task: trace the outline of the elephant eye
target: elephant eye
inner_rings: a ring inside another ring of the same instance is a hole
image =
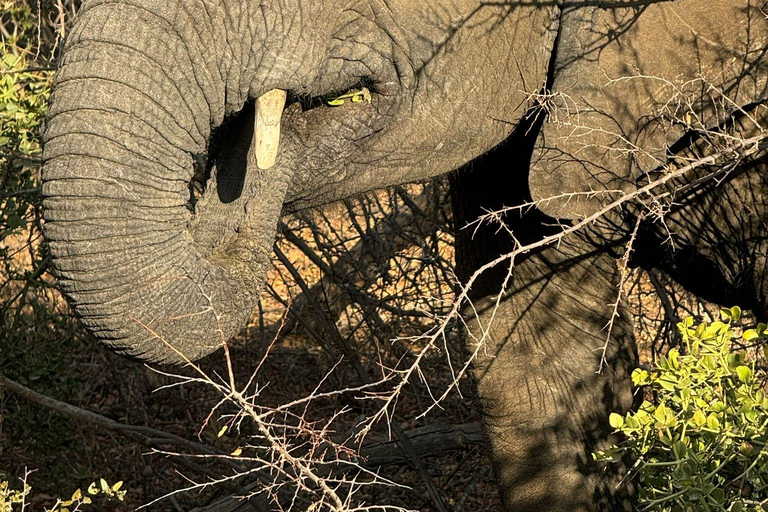
[[[289,94],[286,107],[294,103],[300,104],[303,112],[322,107],[334,107],[343,105],[347,103],[357,103],[370,102],[373,95],[378,93],[378,89],[375,82],[369,77],[363,77],[355,83],[347,87],[333,90],[324,94],[311,96],[303,94]]]

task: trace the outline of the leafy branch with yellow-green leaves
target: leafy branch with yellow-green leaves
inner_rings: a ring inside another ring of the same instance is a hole
[[[40,149],[40,126],[44,117],[50,89],[50,71],[28,71],[29,50],[15,48],[7,43],[0,42],[0,168],[3,176],[0,180],[0,240],[27,227],[27,219],[31,203],[37,199],[37,165]],[[15,191],[11,195],[8,191]]]
[[[94,497],[100,495],[104,499],[123,501],[127,491],[121,490],[123,482],[121,481],[111,485],[102,477],[98,482],[92,482],[86,490],[77,489],[68,500],[58,499],[51,508],[45,508],[45,512],[74,512],[82,510],[84,506],[91,505]],[[16,504],[18,510],[25,510],[28,505],[27,500],[31,492],[31,488],[24,479],[22,490],[13,490],[7,481],[0,479],[0,512],[13,512]]]
[[[52,71],[40,66],[34,35],[35,19],[26,3],[2,1],[3,17],[10,17],[15,31],[8,37],[0,37],[0,244],[9,236],[17,233],[26,228],[30,217],[30,209],[39,200],[37,170],[39,166],[40,144],[40,130],[46,111],[52,76]]]
[[[633,383],[644,390],[646,398],[637,411],[622,415],[614,413],[610,418],[611,426],[625,437],[624,441],[594,455],[597,460],[616,464],[629,454],[636,461],[627,478],[638,478],[640,490],[640,510],[659,512],[697,512],[701,511],[760,512],[768,511],[768,402],[765,369],[756,367],[745,352],[732,350],[732,342],[764,342],[768,337],[768,328],[763,323],[736,336],[732,327],[741,315],[740,308],[722,310],[722,320],[693,326],[693,318],[687,318],[677,325],[682,337],[682,347],[670,349],[666,356],[658,359],[652,369],[635,369],[632,375]],[[762,348],[768,355],[768,345]]]

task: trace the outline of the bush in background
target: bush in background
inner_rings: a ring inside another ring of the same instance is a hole
[[[610,415],[611,426],[624,435],[625,441],[595,455],[598,460],[617,462],[628,452],[637,461],[627,478],[639,478],[641,510],[664,512],[744,511],[757,512],[768,511],[768,401],[765,391],[766,377],[765,368],[760,368],[742,351],[731,350],[733,341],[754,342],[768,338],[767,325],[761,324],[736,337],[730,324],[739,320],[741,310],[736,307],[722,312],[722,321],[704,322],[695,327],[690,316],[677,325],[682,337],[682,347],[670,349],[666,356],[658,358],[653,369],[637,369],[632,373],[633,384],[645,388],[646,398],[636,412]]]

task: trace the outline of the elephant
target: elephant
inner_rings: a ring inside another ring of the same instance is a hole
[[[742,304],[761,317],[766,314],[766,177],[762,138],[768,72],[766,14],[758,0],[541,0],[412,2],[408,0],[256,0],[85,0],[66,42],[55,81],[44,135],[42,183],[46,237],[59,285],[83,323],[100,340],[119,353],[153,363],[194,361],[220,348],[245,325],[258,301],[280,216],[380,188],[451,173],[457,272],[473,305],[465,309],[468,346],[482,339],[473,371],[493,462],[507,511],[631,510],[634,483],[618,484],[623,474],[598,467],[588,455],[609,435],[608,413],[628,409],[634,400],[629,375],[638,360],[630,318],[617,297],[621,273],[616,261],[666,272],[683,286],[713,302]],[[511,236],[494,226],[460,229],[487,210],[514,207],[504,217]],[[323,99],[356,90],[364,100],[331,108]],[[516,256],[514,264],[488,265],[526,244],[536,246]],[[570,226],[584,225],[556,243],[544,243]]]

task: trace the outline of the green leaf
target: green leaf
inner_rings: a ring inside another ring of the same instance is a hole
[[[694,414],[691,419],[692,422],[695,426],[700,427],[704,426],[706,424],[707,418],[705,414],[702,410],[698,409]]]
[[[673,374],[669,373],[665,373],[665,374],[657,380],[658,384],[663,388],[668,391],[674,391],[677,383],[678,383],[677,377]]]
[[[609,424],[615,429],[619,429],[623,427],[625,422],[623,416],[619,414],[615,413],[611,413],[609,417]]]
[[[684,441],[676,441],[673,446],[673,452],[677,460],[685,458],[688,450],[688,448]]]
[[[744,331],[742,336],[744,340],[749,341],[760,338],[759,337],[757,330],[753,329],[749,329],[749,330]]]
[[[6,221],[9,229],[14,230],[20,228],[26,227],[26,220],[22,219],[19,215],[14,213],[8,216]]]
[[[674,348],[668,351],[667,359],[671,367],[675,369],[679,368],[679,362],[680,358],[678,350]]]
[[[741,309],[737,306],[733,306],[735,307],[720,310],[720,316],[723,321],[731,323],[738,321],[741,315]]]
[[[747,383],[752,379],[752,371],[749,367],[745,366],[739,366],[736,370],[737,374],[739,378],[742,382]]]
[[[725,495],[722,489],[718,488],[714,488],[710,493],[710,497],[719,505],[720,505],[724,502],[725,496]]]
[[[649,383],[649,376],[650,376],[648,371],[640,368],[634,369],[631,376],[633,384],[637,387],[645,385]]]

